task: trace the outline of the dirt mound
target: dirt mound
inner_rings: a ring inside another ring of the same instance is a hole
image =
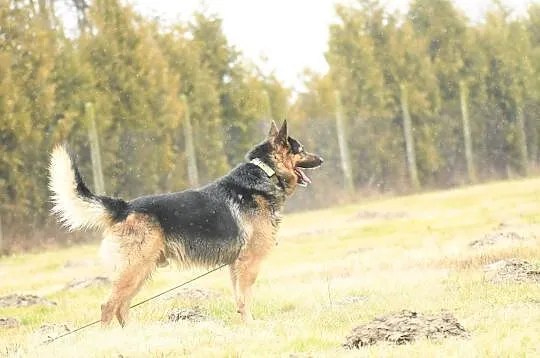
[[[0,307],[22,307],[34,305],[44,305],[53,306],[58,305],[54,302],[39,296],[30,294],[23,295],[15,294],[11,295],[5,296],[0,297]]]
[[[20,323],[17,319],[10,317],[0,317],[0,328],[17,328],[20,324]]]
[[[199,301],[206,300],[218,297],[219,293],[208,290],[199,288],[183,288],[178,290],[178,292],[174,295],[167,298],[170,299],[177,299],[182,300]]]
[[[469,246],[475,248],[479,248],[487,246],[492,246],[498,244],[514,244],[526,241],[526,240],[531,239],[527,236],[514,231],[496,231],[486,234],[480,239],[475,240],[469,243]]]
[[[403,212],[381,212],[365,210],[361,210],[363,211],[358,212],[355,217],[357,219],[366,219],[370,220],[377,219],[386,220],[399,219],[407,217],[407,213]]]
[[[91,287],[96,287],[107,286],[111,284],[111,282],[108,278],[100,276],[95,276],[97,277],[81,279],[76,279],[72,281],[65,286],[64,290],[69,290],[86,288]]]
[[[540,283],[540,268],[524,260],[516,258],[511,258],[513,259],[501,260],[484,266],[484,271],[486,271],[488,276],[488,281],[495,283],[522,282],[535,282]]]
[[[468,337],[468,333],[460,323],[449,313],[444,313],[437,315],[425,315],[420,313],[404,310],[400,312],[376,318],[372,322],[361,325],[353,329],[352,333],[346,338],[346,342],[343,346],[350,349],[371,345],[380,342],[387,342],[398,345],[411,343],[420,338],[437,339],[453,336],[462,337]]]
[[[199,309],[195,308],[196,309],[181,308],[183,309],[175,309],[171,310],[168,314],[168,319],[170,322],[187,321],[194,322],[198,322],[210,320],[210,318],[202,313]]]

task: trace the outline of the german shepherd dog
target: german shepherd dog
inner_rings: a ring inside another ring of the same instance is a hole
[[[203,266],[228,265],[238,311],[246,323],[253,319],[250,309],[251,291],[263,259],[275,245],[277,231],[285,201],[295,190],[298,185],[305,186],[311,182],[302,169],[319,167],[324,161],[317,155],[306,152],[300,142],[288,136],[287,125],[285,120],[280,129],[272,122],[268,137],[249,152],[244,163],[240,164],[226,175],[201,188],[165,194],[145,196],[128,201],[92,193],[82,179],[72,154],[62,145],[56,147],[52,153],[50,166],[50,186],[53,204],[52,212],[57,214],[62,225],[70,230],[95,228],[103,231],[104,235],[101,246],[101,256],[115,267],[111,294],[107,301],[101,305],[101,324],[106,327],[115,315],[121,326],[126,324],[130,303],[145,281],[157,267],[166,264],[170,258],[181,266]]]

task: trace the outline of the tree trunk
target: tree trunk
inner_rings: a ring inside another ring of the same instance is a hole
[[[342,105],[339,91],[335,91],[336,109],[336,122],[337,136],[339,148],[340,153],[341,165],[343,172],[346,189],[349,194],[353,194],[355,190],[354,186],[352,168],[350,158],[350,154],[346,136],[347,131],[346,124],[344,117]]]
[[[104,180],[103,176],[101,159],[100,152],[99,141],[99,137],[95,120],[95,114],[93,105],[88,101],[85,105],[85,111],[86,121],[88,128],[88,135],[90,144],[92,167],[94,183],[94,189],[97,193],[101,194],[105,194]]]
[[[184,130],[185,148],[187,160],[187,164],[188,178],[190,186],[195,187],[199,186],[199,177],[198,173],[196,155],[194,146],[193,131],[190,115],[190,110],[188,102],[186,96],[182,94],[181,99],[183,104],[184,110]]]
[[[528,174],[528,159],[527,140],[525,128],[525,121],[521,105],[518,104],[516,110],[517,128],[517,142],[519,154],[519,163],[521,172],[524,176]]]
[[[460,99],[462,119],[462,123],[464,140],[464,146],[466,163],[467,167],[468,179],[470,183],[475,183],[477,180],[476,173],[476,169],[474,165],[472,143],[471,136],[471,132],[469,119],[468,104],[468,89],[466,84],[464,80],[459,80]]]
[[[420,188],[420,183],[418,177],[416,160],[415,153],[415,147],[413,134],[412,129],[412,122],[409,111],[408,104],[408,94],[406,85],[402,82],[400,85],[400,98],[402,111],[403,121],[404,138],[405,142],[406,148],[407,165],[411,184],[412,188],[416,190]]]

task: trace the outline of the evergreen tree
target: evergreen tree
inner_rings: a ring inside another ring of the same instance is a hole
[[[186,26],[176,25],[172,31],[159,37],[159,43],[167,58],[172,73],[179,77],[179,82],[175,92],[177,97],[186,96],[194,136],[193,140],[195,149],[198,174],[201,183],[205,183],[225,173],[228,168],[224,147],[224,139],[222,125],[219,88],[215,78],[207,63],[202,62],[202,45],[199,41],[195,41],[191,32]],[[179,132],[176,141],[178,148],[184,148],[182,136]],[[187,166],[188,157],[185,162]]]
[[[469,182],[476,182],[476,178],[469,111],[469,89],[474,83],[479,81],[478,74],[479,69],[477,57],[474,50],[475,44],[471,43],[472,35],[467,28],[466,18],[456,9],[451,0],[415,0],[411,4],[408,16],[416,32],[426,38],[427,50],[437,76],[443,101],[442,106],[437,114],[440,118],[456,118],[451,114],[456,112],[458,101],[461,114],[461,123],[454,120],[441,121],[433,124],[440,126],[443,134],[439,150],[445,152],[446,166],[453,166],[447,161],[456,156],[451,152],[464,152]],[[456,136],[450,135],[457,131],[461,127],[463,138],[462,144],[455,140]],[[447,112],[451,116],[444,116]]]
[[[486,78],[488,105],[492,113],[485,139],[493,153],[492,159],[498,169],[508,172],[516,170],[524,175],[528,172],[528,154],[526,130],[526,117],[524,113],[524,106],[534,92],[533,79],[534,70],[531,61],[532,51],[530,39],[524,23],[518,20],[511,20],[504,8],[500,7],[487,14],[486,22],[482,30],[482,41],[483,49],[489,62],[489,71]]]
[[[540,4],[535,3],[531,3],[528,9],[528,18],[526,22],[527,30],[531,43],[531,63],[533,67],[534,74],[531,80],[531,84],[533,91],[525,113],[530,114],[527,133],[528,133],[527,141],[530,154],[530,158],[531,162],[537,165],[540,163],[540,122],[536,119],[540,114]]]
[[[43,3],[37,4],[31,1],[19,1],[11,0],[2,2],[0,9],[0,141],[0,195],[3,199],[0,203],[0,215],[6,227],[12,227],[18,222],[25,222],[31,231],[33,225],[42,225],[47,209],[45,205],[35,207],[34,202],[47,203],[46,180],[42,173],[46,171],[48,142],[47,133],[53,118],[55,85],[51,76],[56,54],[56,32],[49,21],[47,4]]]
[[[177,112],[179,107],[174,91],[176,87],[176,78],[169,73],[168,64],[153,36],[155,30],[151,24],[134,13],[130,7],[121,5],[118,0],[95,0],[89,12],[89,20],[95,34],[87,33],[80,38],[81,57],[92,69],[92,91],[86,93],[83,101],[93,103],[96,111],[97,129],[107,146],[103,153],[104,173],[114,179],[105,181],[114,183],[112,193],[130,196],[140,195],[141,191],[156,192],[163,190],[169,185],[160,178],[160,173],[166,173],[174,169],[174,155],[169,144],[178,124]],[[83,123],[86,131],[90,123]]]
[[[352,141],[350,134],[355,132],[350,130],[351,126],[359,126],[361,123],[384,113],[384,107],[387,94],[381,69],[375,57],[375,45],[370,33],[369,11],[364,8],[357,8],[338,5],[336,11],[340,22],[330,27],[329,49],[326,55],[327,60],[330,66],[330,75],[337,91],[333,102],[336,106],[334,115],[336,119],[338,142],[340,146],[341,160],[345,181],[349,191],[353,190],[353,176],[360,180],[365,173],[359,173],[361,158],[355,156],[352,160],[356,165],[349,163],[349,146],[352,146],[352,152],[363,152],[360,138]]]
[[[400,24],[396,15],[388,15],[376,49],[376,55],[384,71],[385,83],[387,87],[391,92],[390,109],[397,115],[401,117],[407,167],[411,186],[415,189],[419,189],[421,177],[418,169],[426,180],[439,167],[441,159],[436,149],[436,128],[429,122],[439,102],[436,82],[429,57],[425,50],[426,46],[426,39],[415,34],[411,23],[407,20]]]

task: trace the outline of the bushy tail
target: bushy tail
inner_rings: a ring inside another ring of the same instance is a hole
[[[122,220],[127,215],[128,205],[124,200],[102,196],[98,196],[91,192],[83,181],[78,169],[73,158],[64,145],[58,145],[52,152],[49,171],[50,175],[49,187],[52,192],[52,197],[53,205],[52,212],[58,215],[59,219],[63,226],[72,231],[79,229],[88,229],[92,228],[101,229],[108,227],[114,222]]]

